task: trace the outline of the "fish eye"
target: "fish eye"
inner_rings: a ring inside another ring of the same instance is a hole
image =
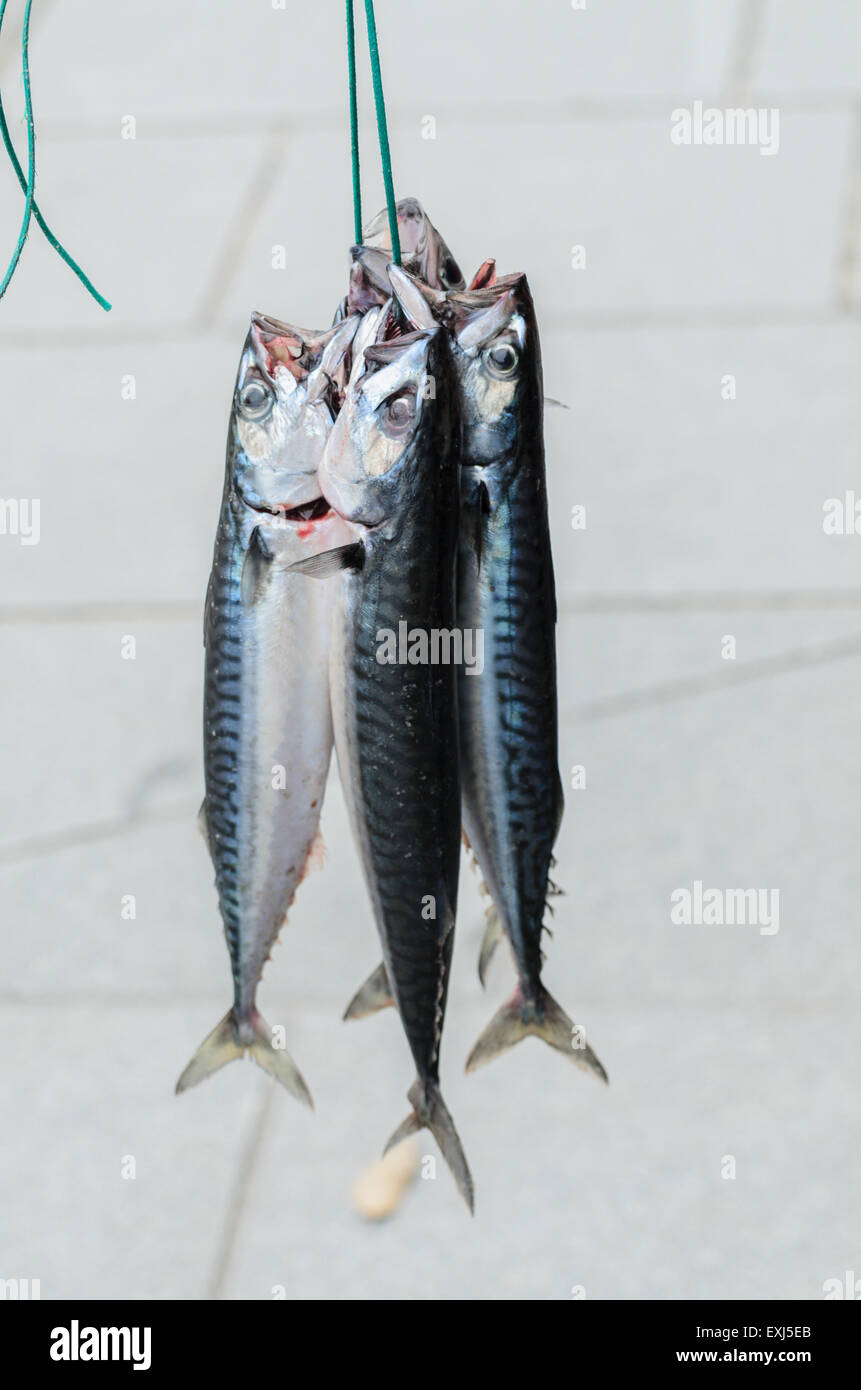
[[[519,363],[519,354],[514,344],[510,342],[502,342],[489,347],[484,354],[484,363],[491,375],[501,379],[510,378],[514,373]]]
[[[265,417],[271,409],[273,401],[272,394],[263,383],[255,378],[247,382],[241,389],[239,393],[239,407],[243,416],[248,419],[259,420]]]
[[[380,424],[383,431],[389,438],[399,438],[406,434],[414,421],[416,410],[416,401],[415,392],[408,389],[390,397],[383,403],[380,413]]]

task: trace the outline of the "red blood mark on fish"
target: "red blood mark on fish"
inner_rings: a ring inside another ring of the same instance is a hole
[[[267,370],[272,377],[278,365],[285,367],[294,377],[298,381],[304,380],[308,375],[308,366],[303,364],[301,356],[303,345],[300,339],[285,337],[274,337],[270,339],[264,339],[267,353]]]
[[[321,830],[318,826],[308,852],[299,881],[299,885],[303,882],[308,873],[314,869],[323,867],[326,856],[326,849]]]
[[[296,334],[277,331],[263,320],[255,320],[252,325],[252,331],[258,356],[265,371],[270,378],[274,377],[279,366],[286,368],[297,381],[303,381],[309,374],[306,349],[304,341]]]
[[[317,521],[325,519],[332,515],[328,502],[321,497],[309,502],[283,512],[284,519],[293,522],[301,523],[297,526],[297,535],[302,539],[313,533]]]

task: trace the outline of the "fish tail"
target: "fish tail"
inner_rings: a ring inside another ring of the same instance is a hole
[[[224,1066],[248,1052],[258,1065],[277,1080],[299,1100],[313,1108],[313,1102],[305,1081],[286,1049],[275,1047],[272,1038],[272,1030],[261,1014],[254,1010],[246,1021],[238,1022],[235,1009],[231,1009],[202,1043],[181,1075],[176,1085],[177,1094],[189,1089]]]
[[[363,1018],[394,1004],[387,969],[382,961],[353,996],[343,1016],[343,1021]]]
[[[527,1036],[536,1036],[558,1051],[577,1067],[591,1072],[604,1082],[608,1080],[605,1069],[585,1039],[585,1030],[573,1022],[548,991],[541,987],[535,1000],[525,999],[519,986],[493,1017],[478,1039],[467,1059],[466,1071],[471,1072],[490,1061]]]
[[[438,1085],[432,1082],[422,1083],[417,1078],[407,1095],[414,1109],[391,1136],[385,1148],[385,1154],[403,1140],[425,1128],[433,1135],[462,1195],[471,1213],[474,1214],[474,1185],[464,1152],[452,1118],[442,1098]]]

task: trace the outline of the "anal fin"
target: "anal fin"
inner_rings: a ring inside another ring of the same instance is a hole
[[[487,973],[491,960],[502,937],[502,929],[500,917],[495,908],[491,907],[486,912],[486,926],[479,957],[478,968],[479,979],[483,987],[486,987]]]
[[[358,1019],[366,1017],[394,1004],[394,1000],[385,963],[381,962],[366,980],[350,1001],[343,1016],[344,1020]]]

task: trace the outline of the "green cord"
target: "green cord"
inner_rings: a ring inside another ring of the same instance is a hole
[[[351,149],[354,225],[354,238],[356,244],[361,244],[363,238],[358,131],[354,14],[354,0],[346,0],[347,34],[351,136]]]
[[[33,206],[35,183],[35,142],[32,111],[28,54],[29,26],[32,0],[27,0],[23,26],[22,51],[22,69],[28,137],[28,175],[25,186],[26,192],[25,211],[16,247],[0,286],[0,299],[3,296],[18,265],[29,228]],[[0,28],[1,28],[8,0],[3,0],[0,9]]]
[[[397,221],[397,212],[394,195],[390,151],[387,130],[385,107],[382,85],[378,45],[373,0],[365,0],[365,5],[376,112],[384,184],[385,188],[391,242],[392,258],[395,265],[401,265],[401,253]]]
[[[73,271],[87,290],[103,309],[110,312],[111,304],[100,295],[86,275],[50,230],[34,198],[35,184],[35,138],[29,76],[29,61],[28,52],[30,11],[33,0],[28,0],[25,16],[22,44],[22,63],[28,136],[28,153],[29,177],[26,179],[12,143],[1,98],[0,96],[0,134],[19,182],[27,197],[27,210],[16,250],[0,289],[0,298],[5,291],[18,263],[29,226],[30,212],[50,244]],[[8,0],[0,2],[0,29],[2,24]]]

